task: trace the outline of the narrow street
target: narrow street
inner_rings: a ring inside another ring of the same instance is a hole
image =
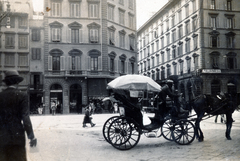
[[[200,143],[195,139],[192,144],[184,146],[179,145],[174,142],[169,142],[162,137],[158,138],[148,138],[142,135],[138,144],[133,149],[126,151],[120,151],[114,148],[104,140],[102,133],[102,127],[105,121],[115,114],[99,114],[93,115],[93,122],[97,124],[92,129],[88,124],[88,128],[82,128],[82,122],[84,115],[58,115],[54,116],[50,115],[42,116],[31,116],[31,118],[36,136],[38,140],[38,147],[30,149],[27,144],[28,161],[41,161],[45,160],[50,161],[109,161],[127,160],[136,161],[143,161],[172,160],[188,161],[197,160],[201,161],[208,160],[217,160],[215,161],[227,160],[232,161],[239,160],[240,156],[240,113],[236,111],[233,115],[234,121],[231,134],[232,140],[230,141],[225,138],[225,124],[219,123],[214,123],[215,116],[203,121],[201,125],[205,138],[205,141]],[[146,123],[147,121],[147,116],[143,116]]]

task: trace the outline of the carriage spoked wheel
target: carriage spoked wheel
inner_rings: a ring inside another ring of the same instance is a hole
[[[187,120],[180,120],[176,122],[175,125],[174,129],[172,133],[172,136],[175,142],[181,145],[187,145],[191,143],[192,143],[195,138],[195,129],[194,125],[191,121]]]
[[[108,129],[108,135],[109,143],[115,148],[121,150],[128,150],[136,146],[140,139],[140,134],[141,136],[139,125],[133,120],[129,118],[123,117],[121,117],[114,120],[113,120]]]
[[[170,141],[174,141],[172,133],[175,127],[174,126],[170,119],[168,120],[166,120],[162,126],[161,131],[162,134],[165,139]]]
[[[111,117],[104,123],[102,131],[104,138],[108,143],[109,141],[109,140],[107,136],[108,134],[107,135],[108,131],[110,125],[113,121],[114,120],[118,118],[119,117],[121,116],[114,116],[112,117]]]

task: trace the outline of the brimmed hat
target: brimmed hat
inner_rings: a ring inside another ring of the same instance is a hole
[[[9,70],[5,72],[5,77],[2,81],[6,83],[8,85],[17,84],[23,81],[23,77],[20,77],[18,71],[14,70]]]

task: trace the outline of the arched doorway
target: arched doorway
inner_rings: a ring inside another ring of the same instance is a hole
[[[221,92],[221,88],[219,80],[213,80],[211,84],[211,95],[216,95],[220,93]]]
[[[70,93],[69,104],[70,104],[69,106],[70,110],[69,108],[70,113],[82,113],[82,89],[80,85],[78,84],[74,84],[70,86]]]
[[[236,82],[234,81],[229,81],[227,84],[227,92],[230,94],[235,95],[237,93],[237,89]]]
[[[57,113],[61,113],[62,115],[63,111],[62,99],[62,95],[63,89],[62,91],[62,86],[58,84],[53,84],[50,88],[50,105],[49,109],[51,114],[52,112],[51,107],[53,103],[55,103],[57,107],[56,112]]]

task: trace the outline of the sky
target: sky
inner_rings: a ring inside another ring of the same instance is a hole
[[[165,5],[168,1],[169,0],[136,0],[137,12],[137,30],[140,27],[149,19],[159,10],[161,9],[161,7]],[[33,6],[35,11],[42,11],[43,9],[43,0],[32,0],[33,2]]]

